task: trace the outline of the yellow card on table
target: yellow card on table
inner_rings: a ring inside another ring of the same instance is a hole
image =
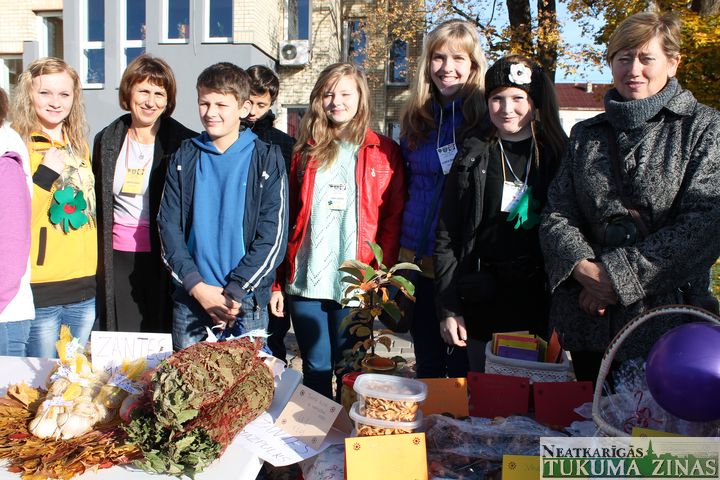
[[[504,455],[502,467],[502,480],[536,480],[540,478],[540,456]]]
[[[647,428],[639,427],[632,427],[631,437],[682,437],[683,435],[678,434],[670,432],[659,431]]]
[[[342,409],[341,405],[331,400],[303,385],[299,385],[291,397],[289,401],[274,424],[287,433],[313,448],[318,449],[322,444],[329,431]]]
[[[433,378],[431,379],[418,379],[428,386],[428,395],[421,407],[424,416],[432,414],[438,414],[449,413],[456,417],[465,417],[469,416],[469,408],[467,382],[467,378]]]
[[[427,480],[428,476],[425,437],[424,433],[405,434],[345,438],[345,472],[347,480]]]

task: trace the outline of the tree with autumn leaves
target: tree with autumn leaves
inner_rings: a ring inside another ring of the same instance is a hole
[[[580,45],[570,45],[563,38],[557,15],[557,0],[536,0],[532,6],[529,0],[376,0],[367,17],[366,27],[368,59],[376,58],[381,66],[388,56],[389,47],[396,38],[407,40],[411,49],[419,47],[422,37],[418,32],[428,30],[446,18],[459,17],[475,23],[484,39],[489,60],[511,52],[523,54],[538,60],[553,79],[558,68],[574,73],[581,64],[603,65],[605,48],[608,38],[620,21],[632,14],[649,9],[677,12],[682,20],[682,59],[678,77],[682,85],[689,90],[702,102],[720,108],[720,91],[715,86],[720,85],[720,0],[564,0],[573,19],[578,22],[588,43]],[[414,69],[411,62],[408,69]]]

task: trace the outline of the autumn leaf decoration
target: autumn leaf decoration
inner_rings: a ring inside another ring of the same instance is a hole
[[[86,209],[87,205],[82,191],[75,191],[72,187],[68,186],[63,189],[56,191],[53,197],[53,203],[50,208],[49,212],[50,220],[53,225],[60,225],[63,231],[67,234],[71,228],[78,229],[88,223],[88,216],[82,211]]]

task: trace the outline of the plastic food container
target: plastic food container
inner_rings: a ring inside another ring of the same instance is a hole
[[[417,380],[388,375],[368,373],[360,376],[356,380],[353,387],[363,408],[363,414],[367,417],[380,420],[406,422],[414,422],[418,416],[420,404],[427,398],[427,385]]]
[[[352,405],[357,399],[356,394],[353,388],[356,380],[360,375],[364,374],[364,372],[349,372],[342,376],[341,399],[341,403],[346,412],[349,414]]]
[[[420,428],[422,421],[422,413],[418,411],[416,420],[410,422],[390,421],[371,418],[361,414],[362,409],[361,402],[355,402],[350,410],[350,417],[354,422],[356,431],[358,436],[372,436],[387,435],[411,433]]]

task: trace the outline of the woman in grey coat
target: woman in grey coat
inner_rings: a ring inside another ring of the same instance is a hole
[[[605,95],[606,112],[573,127],[568,152],[550,189],[540,233],[550,287],[553,292],[550,321],[560,334],[565,348],[571,350],[578,379],[595,380],[602,355],[615,334],[629,321],[650,308],[666,304],[688,303],[690,295],[713,304],[709,291],[710,269],[720,254],[720,113],[700,103],[674,79],[680,59],[679,21],[672,15],[646,12],[633,15],[621,23],[611,37],[606,54],[616,86]],[[676,318],[653,322],[633,334],[620,351],[620,359],[644,354]]]

